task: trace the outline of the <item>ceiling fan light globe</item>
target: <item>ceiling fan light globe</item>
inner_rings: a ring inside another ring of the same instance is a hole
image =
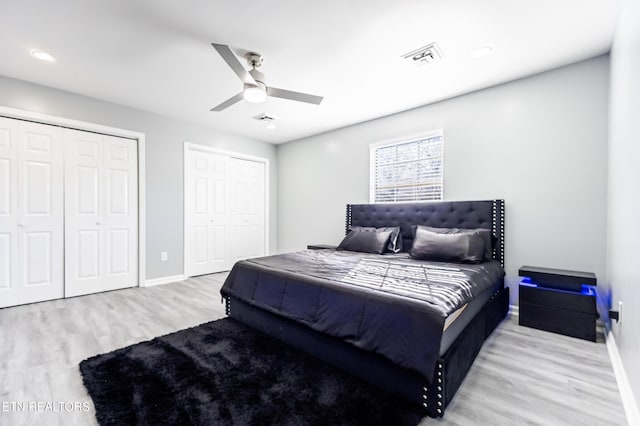
[[[246,85],[243,93],[243,97],[247,102],[256,103],[261,103],[265,101],[267,97],[266,90],[258,86],[252,86]]]

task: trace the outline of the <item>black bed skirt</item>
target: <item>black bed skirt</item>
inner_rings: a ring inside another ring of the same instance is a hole
[[[448,350],[437,362],[434,376],[430,382],[414,371],[399,367],[380,355],[363,351],[347,343],[317,332],[303,325],[252,306],[234,298],[226,298],[227,315],[305,352],[404,399],[420,405],[430,417],[441,417],[463,380],[486,339],[507,314],[509,303],[509,288],[505,287],[495,293],[461,333]]]

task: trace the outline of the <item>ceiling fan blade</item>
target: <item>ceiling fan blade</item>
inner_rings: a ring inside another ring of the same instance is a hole
[[[211,109],[210,111],[218,111],[216,112],[222,111],[227,108],[242,100],[243,98],[243,92],[240,92],[222,103]]]
[[[228,45],[224,45],[212,43],[212,45],[220,55],[223,59],[230,67],[239,78],[246,84],[256,85],[256,81],[242,65],[237,58]]]
[[[282,98],[291,100],[319,105],[322,101],[324,97],[308,94],[276,88],[268,87],[267,89],[267,93],[269,96]]]

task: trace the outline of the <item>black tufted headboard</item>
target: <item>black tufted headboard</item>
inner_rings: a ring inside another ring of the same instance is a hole
[[[433,227],[452,228],[480,228],[491,229],[496,241],[492,257],[504,267],[504,200],[487,200],[485,201],[453,201],[383,204],[348,204],[346,214],[346,231],[348,232],[351,226],[381,227],[388,226],[400,226],[403,238],[403,244],[405,248],[411,247],[412,241],[411,225],[425,225]]]

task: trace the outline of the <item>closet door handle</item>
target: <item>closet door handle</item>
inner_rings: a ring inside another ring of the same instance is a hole
[[[18,227],[23,228],[26,226],[23,224],[18,224]]]
[[[96,226],[101,226],[101,222],[96,222]]]

